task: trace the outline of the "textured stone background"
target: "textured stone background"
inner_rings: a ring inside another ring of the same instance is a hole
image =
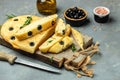
[[[99,41],[100,43],[100,45],[101,55],[94,55],[93,60],[94,60],[98,63],[95,65],[90,67],[94,68],[96,70],[94,71],[95,75],[94,78],[90,78],[86,77],[78,78],[76,76],[73,72],[67,71],[63,68],[61,70],[61,74],[60,75],[46,72],[41,70],[39,70],[21,65],[10,65],[7,63],[3,61],[0,61],[0,80],[120,80],[120,44],[120,36],[119,38],[120,32],[120,15],[119,17],[120,11],[120,0],[57,0],[57,4],[58,12],[59,16],[63,18],[63,13],[65,9],[70,7],[77,6],[81,7],[87,10],[88,12],[88,17],[89,21],[87,24],[80,27],[74,27],[77,29],[82,32],[91,36],[94,38],[94,41]],[[11,14],[20,15],[29,14],[41,16],[37,11],[36,6],[36,0],[0,0],[0,24],[3,24],[7,19],[5,15],[7,14]],[[108,7],[111,11],[110,18],[108,22],[109,23],[101,24],[97,23],[94,21],[93,14],[93,9],[97,6],[104,6]],[[30,58],[12,50],[7,48],[0,45],[0,51],[1,51],[17,55],[19,57],[26,60],[51,67],[53,67],[40,61],[33,59]]]

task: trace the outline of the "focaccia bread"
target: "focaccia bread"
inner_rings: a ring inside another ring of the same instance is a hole
[[[57,22],[55,30],[55,34],[59,36],[66,36],[70,35],[70,25],[69,24],[65,24],[63,20],[60,18],[59,18]]]
[[[82,50],[84,46],[84,44],[82,34],[81,34],[70,26],[69,24],[65,24],[63,20],[61,19],[60,18],[57,22],[57,15],[55,14],[50,16],[42,18],[35,16],[28,15],[15,17],[15,18],[10,19],[4,23],[1,30],[1,34],[4,39],[11,44],[14,48],[22,50],[33,54],[36,50],[40,49],[39,50],[44,53],[50,52],[53,53],[59,53],[63,51],[69,47],[73,42],[72,38],[70,38],[71,32],[73,36],[73,37],[80,47]],[[26,21],[28,17],[31,17],[31,21],[30,24],[26,25],[22,28],[21,27]],[[31,33],[28,32],[31,31]],[[37,26],[40,25],[39,27]]]
[[[54,34],[54,35],[44,42],[39,48],[40,51],[44,53],[48,52],[48,51],[53,45],[62,40],[63,37],[59,36],[58,36]]]
[[[24,16],[20,16],[10,19],[4,23],[1,29],[1,34],[4,39],[5,40],[11,44],[14,48],[22,50],[30,53],[34,53],[38,47],[39,46],[46,40],[54,33],[55,26],[53,26],[47,29],[47,30],[37,34],[38,35],[34,35],[34,36],[29,38],[25,40],[20,41],[20,39],[19,41],[15,35],[17,31],[18,32],[19,31],[21,26],[23,25],[26,20],[28,16],[29,16],[31,15],[26,15]],[[31,16],[32,18],[31,24],[36,21],[42,19],[39,17],[35,16]]]
[[[48,52],[55,53],[59,53],[64,50],[67,49],[71,44],[72,46],[73,41],[72,38],[68,37],[70,36],[65,36],[62,40],[58,42],[51,47]]]
[[[36,21],[41,19],[41,18],[37,16],[28,15],[22,15],[24,16],[20,16],[9,19],[2,25],[1,31],[1,35],[4,40],[11,44],[14,48],[19,48],[17,46],[12,43],[18,41],[18,38],[17,40],[15,36],[16,32],[18,32],[19,31],[21,26],[24,24],[27,19],[27,17],[30,17],[31,16],[32,20],[31,23],[35,22]]]
[[[51,36],[54,32],[54,27],[52,27],[48,29],[47,30],[35,35],[34,36],[27,39],[20,41],[18,40],[15,42],[12,43],[18,47],[18,49],[31,53],[34,53],[35,51],[36,50],[37,50],[39,46]]]
[[[66,27],[64,21],[60,18],[59,18],[56,25],[55,32],[57,35],[61,35],[61,36],[65,34]]]
[[[78,31],[73,28],[71,29],[72,33],[72,34],[75,40],[81,49],[84,50],[84,47],[83,49],[84,45],[83,35]]]
[[[56,21],[58,15],[57,14],[53,14],[55,15],[52,15],[45,17],[40,20],[34,22],[29,25],[28,25],[20,30],[16,33],[16,37],[20,40],[23,40],[33,36],[36,35],[36,34],[42,32],[40,31],[44,31],[51,27],[55,25]]]

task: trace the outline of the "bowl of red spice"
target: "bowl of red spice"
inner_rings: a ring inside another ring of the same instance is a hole
[[[99,6],[95,8],[94,8],[93,12],[94,14],[94,18],[96,22],[100,23],[104,23],[108,21],[109,17],[110,11],[107,7]]]

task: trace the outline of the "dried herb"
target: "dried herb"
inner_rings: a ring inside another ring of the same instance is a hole
[[[53,55],[50,59],[51,64],[53,61]]]
[[[72,44],[71,48],[74,53],[76,50],[75,44]]]
[[[48,43],[50,43],[54,40],[49,40]]]
[[[10,19],[16,17],[14,14],[8,15],[9,14],[6,15],[8,19]]]
[[[20,27],[20,29],[26,26],[27,25],[29,25],[31,23],[32,17],[27,17],[27,19],[24,24]]]

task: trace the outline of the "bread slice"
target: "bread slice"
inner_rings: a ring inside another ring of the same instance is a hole
[[[20,40],[23,40],[35,35],[38,33],[39,33],[46,30],[54,25],[55,25],[56,21],[58,15],[56,14],[52,15],[51,15],[47,17],[45,17],[35,22],[30,24],[27,26],[26,26],[17,32],[15,36]]]
[[[64,21],[60,18],[59,18],[56,25],[55,32],[56,34],[61,36],[65,34],[66,27]]]
[[[84,44],[83,35],[79,32],[73,28],[72,29],[72,34],[75,40],[81,49],[84,50],[83,45],[84,47]]]
[[[55,34],[59,36],[69,36],[71,31],[71,26],[69,24],[65,24],[63,20],[60,18],[59,18],[57,22],[55,30]]]
[[[39,48],[40,51],[44,53],[48,52],[48,51],[53,45],[62,40],[63,37],[59,36],[58,36],[54,34],[54,35],[44,42]]]
[[[69,36],[65,36],[62,40],[58,42],[51,47],[48,52],[54,53],[58,53],[68,48],[73,42],[72,38],[68,37]]]
[[[71,33],[71,26],[68,24],[66,24],[65,36],[69,36]]]

